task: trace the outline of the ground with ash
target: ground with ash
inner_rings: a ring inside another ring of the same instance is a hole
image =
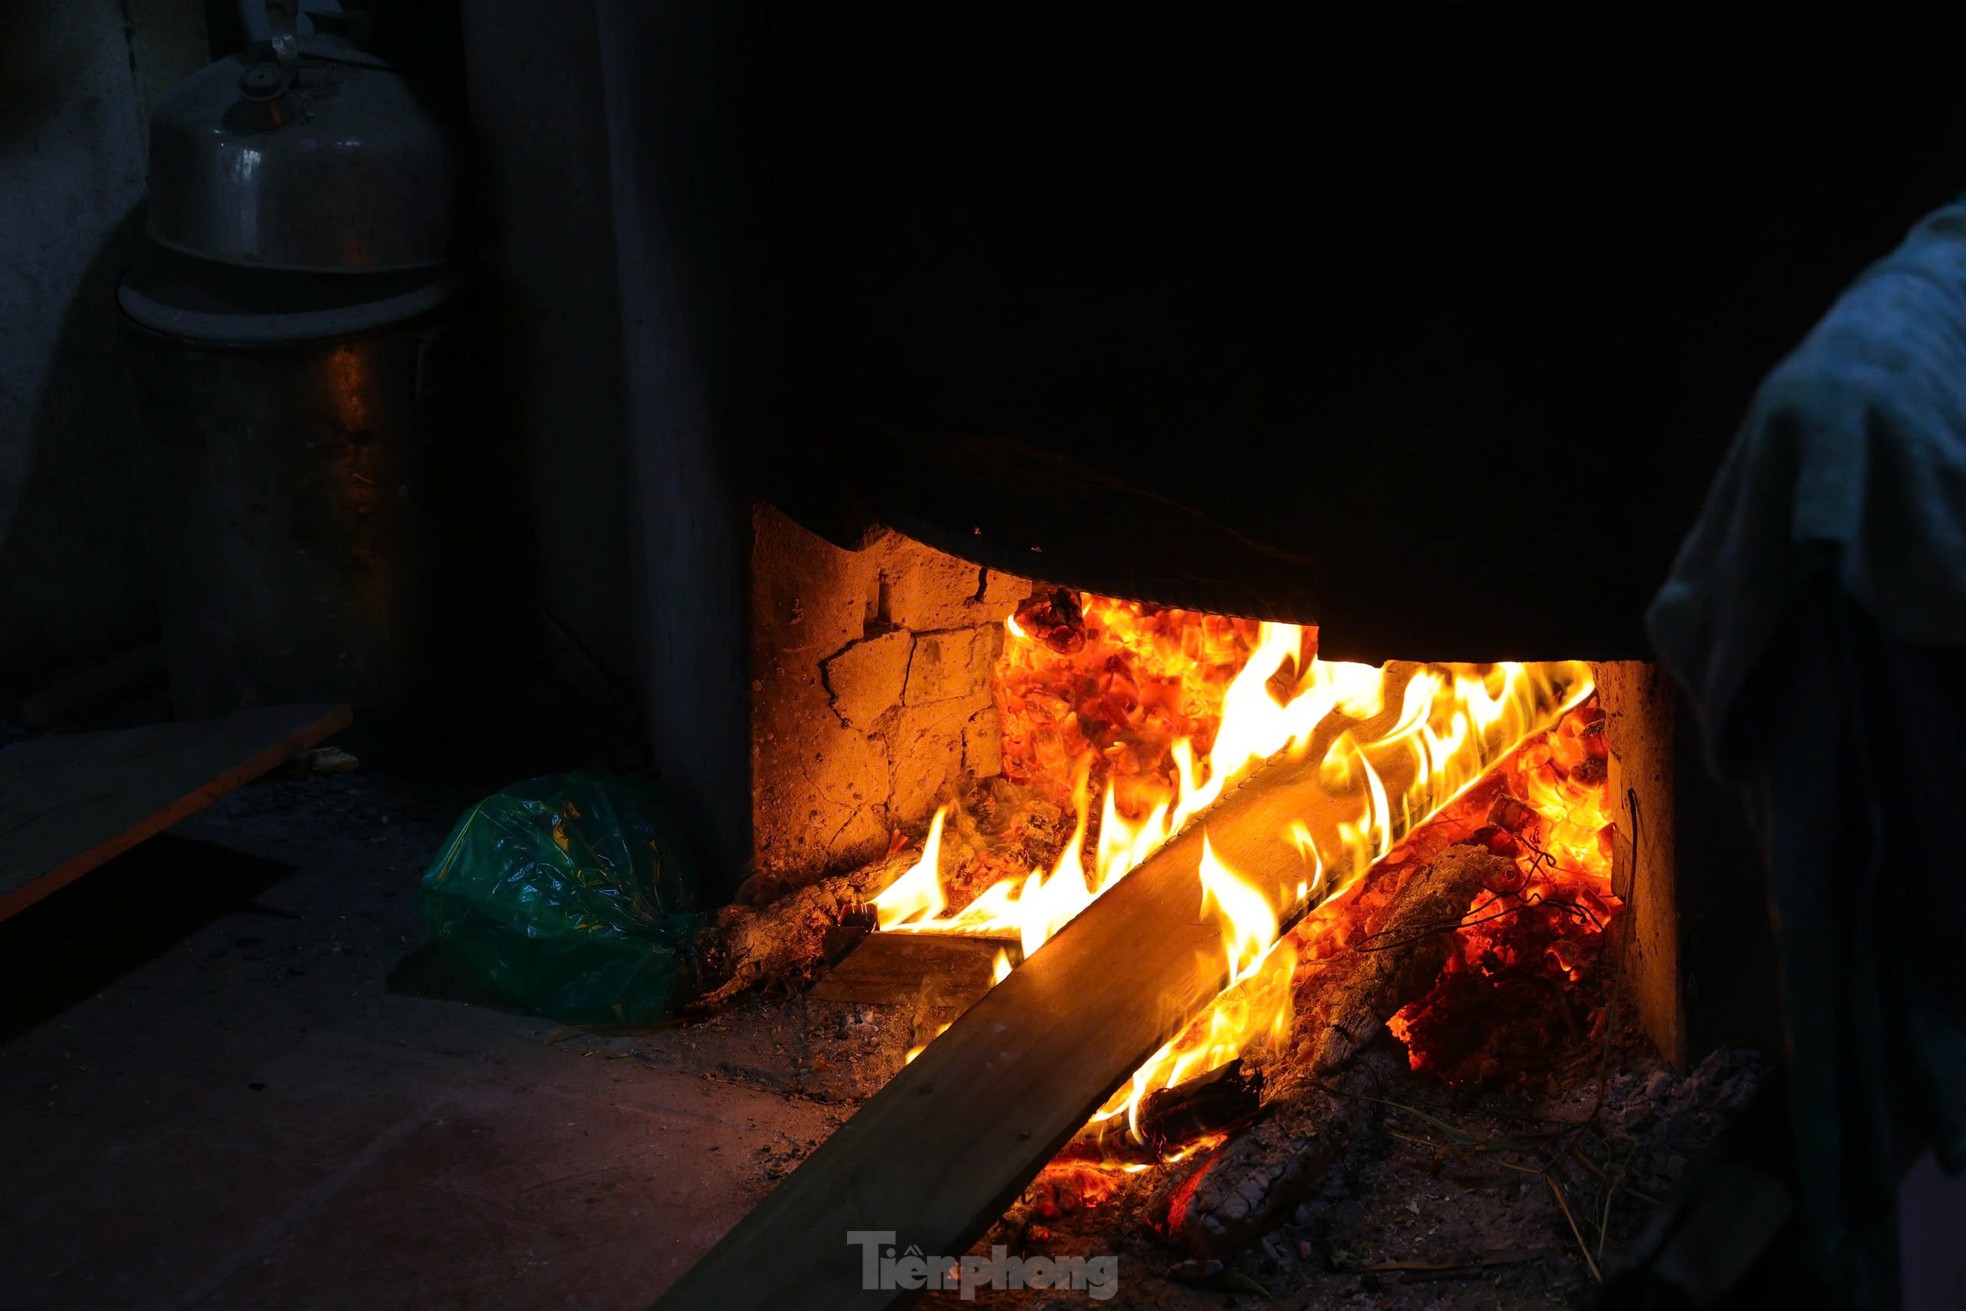
[[[1677,1076],[1629,1029],[1594,1056],[1582,1056],[1535,1086],[1455,1086],[1410,1073],[1388,1088],[1386,1100],[1309,1201],[1259,1243],[1218,1264],[1197,1262],[1155,1237],[1149,1212],[1167,1166],[1127,1177],[1095,1207],[1073,1208],[1069,1189],[1044,1189],[1049,1205],[1027,1196],[972,1250],[985,1254],[994,1243],[1022,1256],[1119,1255],[1119,1293],[1103,1305],[1166,1307],[1574,1308],[1585,1304],[1595,1280],[1590,1264],[1608,1272],[1678,1182],[1752,1096],[1768,1067],[1758,1054],[1721,1050]],[[824,1067],[816,1077],[809,1062],[841,1063],[848,1039],[811,1030],[804,997],[753,1000],[710,1021],[660,1033],[592,1036],[597,1055],[631,1054],[638,1063],[810,1097],[835,1085]],[[1005,1309],[1096,1305],[1081,1292],[982,1290],[975,1304]],[[820,1140],[789,1136],[760,1150],[766,1185],[792,1171]],[[865,1040],[869,1060],[886,1060],[881,1040]],[[833,1102],[840,1123],[857,1099]]]
[[[1582,1067],[1548,1091],[1448,1088],[1416,1078],[1390,1092],[1370,1131],[1358,1137],[1315,1195],[1259,1244],[1219,1264],[1196,1262],[1155,1242],[1143,1214],[1155,1185],[1151,1175],[1137,1175],[1124,1192],[1091,1210],[1007,1222],[986,1239],[1024,1252],[1054,1254],[1119,1253],[1120,1293],[1110,1304],[1176,1308],[1236,1305],[1487,1308],[1574,1307],[1584,1304],[1595,1278],[1584,1256],[1608,1270],[1680,1178],[1752,1095],[1765,1067],[1759,1056],[1719,1051],[1679,1077],[1634,1040],[1615,1050],[1599,1096],[1596,1070]],[[977,1299],[985,1306],[1038,1306],[1080,1294],[990,1292]]]

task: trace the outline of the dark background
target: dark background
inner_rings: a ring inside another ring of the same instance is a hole
[[[1639,619],[1758,380],[1854,277],[1966,177],[1957,74],[1934,7],[1643,4],[1603,13],[1525,4],[851,5],[380,0],[363,7],[373,45],[467,117],[480,304],[482,426],[469,440],[495,474],[499,554],[484,565],[512,599],[503,642],[593,715],[663,720],[665,690],[685,682],[716,703],[736,700],[746,495],[756,487],[842,542],[879,520],[1017,572],[1178,603],[1319,622],[1331,655],[1473,658],[1643,654]],[[14,6],[5,17],[8,97],[0,113],[0,237],[13,252],[0,319],[0,701],[148,639],[156,621],[126,473],[134,410],[118,354],[113,288],[138,230],[148,110],[176,79],[245,39],[229,0],[134,0],[126,6]],[[675,614],[709,656],[678,655]]]
[[[1190,606],[1317,622],[1330,655],[1471,658],[1642,655],[1639,619],[1757,382],[1847,283],[1922,214],[1966,189],[1966,113],[1944,43],[1915,15],[1868,10],[1825,16],[1782,5],[1637,5],[1609,11],[1503,4],[1225,5],[1198,6],[769,6],[763,169],[792,347],[774,371],[797,379],[783,446],[762,442],[758,479],[815,524],[850,537],[853,507],[961,553],[1020,572]]]

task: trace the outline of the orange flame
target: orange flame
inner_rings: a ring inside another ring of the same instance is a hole
[[[1204,913],[1213,907],[1221,924],[1224,955],[1231,972],[1230,985],[1202,1015],[1150,1057],[1089,1121],[1087,1129],[1094,1138],[1104,1134],[1116,1118],[1124,1114],[1129,1135],[1137,1142],[1143,1139],[1138,1120],[1141,1105],[1150,1092],[1175,1086],[1230,1061],[1261,1039],[1283,1040],[1288,1034],[1291,1017],[1291,987],[1296,955],[1288,940],[1280,937],[1278,916],[1261,889],[1221,861],[1204,831],[1199,869]]]

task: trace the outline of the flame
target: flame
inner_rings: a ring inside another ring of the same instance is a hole
[[[1209,836],[1204,829],[1199,867],[1203,911],[1215,905],[1222,925],[1225,957],[1229,964],[1232,982],[1241,981],[1260,961],[1279,934],[1278,917],[1261,891],[1227,866],[1214,852]]]
[[[910,1064],[920,1056],[930,1042],[939,1037],[952,1025],[953,1021],[943,1021],[927,1041],[911,1046],[904,1055],[904,1065]]]
[[[1180,739],[1169,749],[1175,779],[1141,816],[1129,818],[1110,779],[1100,802],[1097,832],[1086,859],[1091,809],[1086,772],[1078,773],[1073,834],[1051,869],[994,883],[959,909],[951,909],[940,867],[943,829],[954,802],[938,807],[918,862],[872,901],[880,929],[1017,938],[1027,957],[1254,768],[1279,752],[1305,749],[1317,727],[1333,712],[1363,724],[1384,710],[1386,669],[1309,659],[1287,698],[1279,699],[1271,684],[1297,664],[1308,630],[1289,624],[1263,623],[1256,644],[1222,698],[1221,718],[1205,768],[1197,768],[1192,737]],[[1355,783],[1362,801],[1359,816],[1340,825],[1340,844],[1354,876],[1390,850],[1397,837],[1472,781],[1499,755],[1487,732],[1507,719],[1521,728],[1501,749],[1539,726],[1533,715],[1552,687],[1564,687],[1571,705],[1591,690],[1585,666],[1568,662],[1544,665],[1426,666],[1407,680],[1396,724],[1371,741],[1359,741],[1356,726],[1338,735],[1323,760],[1324,783],[1335,792]],[[1291,904],[1320,891],[1337,852],[1321,850],[1301,820],[1290,831],[1315,873],[1289,886]],[[1403,750],[1417,763],[1412,784],[1398,800],[1389,798],[1374,757]],[[1011,641],[1035,642],[1011,617],[1006,626]]]
[[[1582,736],[1574,728],[1580,717],[1568,716],[1544,743],[1527,753],[1512,782],[1522,800],[1542,817],[1544,824],[1542,847],[1549,854],[1557,870],[1596,881],[1607,894],[1610,890],[1611,866],[1608,836],[1615,822],[1608,808],[1610,799],[1603,781],[1585,782],[1563,767],[1557,753],[1568,751],[1567,743]]]
[[[1074,691],[1093,689],[1079,705],[1047,688],[1029,698],[1034,713],[1048,716],[1032,755],[1055,778],[1068,768],[1076,823],[1053,867],[999,880],[961,906],[954,906],[941,870],[943,829],[953,803],[937,809],[919,860],[871,903],[882,931],[933,932],[1016,939],[1025,959],[1257,767],[1274,757],[1305,758],[1320,727],[1335,715],[1342,724],[1315,768],[1327,796],[1348,798],[1353,811],[1323,834],[1298,817],[1283,830],[1303,862],[1292,870],[1232,871],[1204,836],[1199,874],[1206,912],[1221,919],[1229,986],[1213,1006],[1152,1057],[1091,1122],[1095,1129],[1123,1114],[1134,1130],[1142,1097],[1218,1066],[1255,1042],[1287,1031],[1293,951],[1280,938],[1280,926],[1314,903],[1343,895],[1407,833],[1472,783],[1515,745],[1591,692],[1588,667],[1580,663],[1406,666],[1391,726],[1380,728],[1394,684],[1393,669],[1307,658],[1315,632],[1289,624],[1236,621],[1157,610],[1087,595],[1060,594],[1069,619],[1084,616],[1070,646],[1048,648],[1042,625],[1008,619],[998,690],[1003,697],[1005,671],[1038,668],[1053,650],[1080,651],[1094,636],[1105,644],[1074,670]],[[1102,749],[1084,727],[1106,713],[1121,714],[1143,742],[1170,724],[1190,728],[1165,744],[1164,759],[1118,735]],[[1195,671],[1234,671],[1216,700]],[[1093,765],[1104,765],[1103,795],[1093,807]],[[1110,670],[1125,665],[1130,682]]]
[[[1291,1017],[1291,983],[1296,957],[1288,940],[1281,937],[1278,917],[1268,898],[1256,884],[1221,861],[1204,830],[1199,869],[1203,914],[1213,911],[1221,926],[1224,956],[1231,970],[1230,984],[1203,1015],[1151,1056],[1090,1120],[1086,1130],[1095,1138],[1103,1135],[1116,1118],[1124,1114],[1130,1138],[1142,1141],[1138,1115],[1146,1096],[1157,1089],[1170,1088],[1229,1062],[1260,1039],[1283,1040],[1288,1034]]]
[[[946,902],[939,871],[943,833],[949,807],[945,804],[934,813],[919,860],[874,899],[879,927],[884,929],[915,920],[932,921],[943,912]]]
[[[953,802],[937,809],[920,860],[872,902],[880,929],[1017,937],[1027,957],[1107,889],[1156,850],[1256,764],[1295,742],[1304,742],[1335,705],[1361,706],[1376,684],[1370,667],[1310,663],[1296,696],[1280,704],[1267,684],[1302,651],[1306,631],[1295,625],[1265,623],[1256,647],[1223,696],[1221,720],[1207,766],[1198,779],[1191,737],[1176,741],[1171,750],[1177,773],[1175,785],[1138,820],[1128,820],[1109,781],[1102,801],[1089,878],[1084,854],[1090,813],[1088,775],[1081,771],[1074,798],[1077,820],[1071,839],[1049,872],[1032,871],[1023,881],[1001,880],[959,910],[949,911],[940,870],[941,833]],[[1034,641],[1011,617],[1006,626],[1010,641]]]

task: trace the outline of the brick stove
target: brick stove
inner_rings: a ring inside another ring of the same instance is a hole
[[[890,529],[871,530],[859,549],[841,548],[809,531],[766,502],[753,506],[750,609],[752,848],[750,897],[761,900],[879,860],[902,836],[918,839],[939,806],[961,798],[1003,771],[1002,730],[992,682],[1005,640],[1005,622],[1025,599],[1046,586],[952,556]],[[1685,1028],[1679,991],[1672,704],[1658,673],[1647,663],[1611,661],[1592,665],[1610,743],[1611,794],[1624,799],[1616,888],[1623,900],[1643,907],[1625,963],[1654,1043],[1674,1061],[1684,1058]],[[1642,814],[1646,840],[1635,848],[1631,839]]]
[[[752,872],[768,886],[793,886],[870,861],[885,852],[895,831],[921,832],[937,805],[967,782],[996,775],[1001,768],[1000,730],[990,688],[990,671],[1001,650],[1004,621],[1030,593],[1031,583],[944,554],[892,531],[877,532],[862,550],[842,549],[813,534],[770,505],[759,502],[753,514],[751,621]]]

